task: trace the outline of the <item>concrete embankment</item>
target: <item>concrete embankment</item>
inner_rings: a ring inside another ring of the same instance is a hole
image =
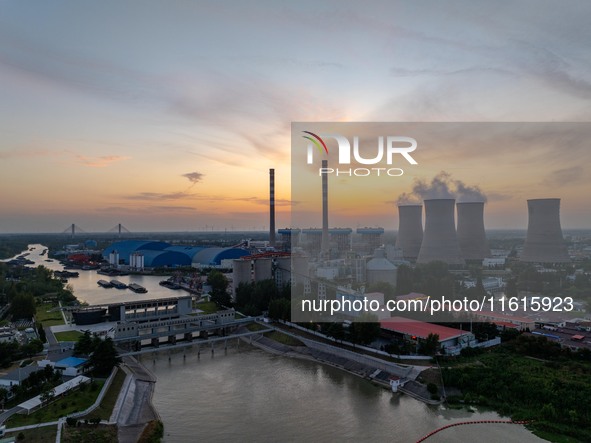
[[[389,380],[392,375],[405,379],[412,385],[417,385],[405,392],[412,397],[430,404],[436,404],[440,402],[431,400],[428,396],[424,395],[423,390],[418,388],[420,384],[414,381],[415,377],[425,368],[417,368],[413,366],[401,365],[360,354],[344,349],[307,339],[287,333],[283,330],[277,329],[281,333],[289,335],[301,341],[305,346],[288,346],[261,335],[248,337],[244,337],[243,340],[263,350],[279,355],[309,360],[332,366],[369,380],[381,386],[390,389]]]
[[[160,420],[159,416],[152,404],[152,399],[156,377],[139,362],[134,357],[124,357],[123,362],[122,369],[126,372],[127,376],[118,399],[111,418],[116,420],[118,427],[118,441],[122,443],[135,443],[139,438],[146,425],[153,420]]]

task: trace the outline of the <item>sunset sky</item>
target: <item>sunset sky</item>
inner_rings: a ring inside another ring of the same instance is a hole
[[[591,122],[591,27],[587,25],[591,10],[589,2],[497,1],[342,2],[214,1],[115,1],[83,2],[3,0],[0,4],[0,232],[61,232],[72,222],[87,231],[104,232],[121,222],[130,230],[267,229],[268,168],[276,168],[278,227],[290,226],[291,172],[291,122]],[[348,214],[346,205],[333,207],[336,225],[398,227],[395,203],[402,193],[410,193],[417,179],[428,181],[442,171],[469,186],[478,186],[488,198],[486,226],[490,228],[526,228],[527,221],[526,198],[562,197],[561,220],[564,228],[591,228],[590,180],[591,125],[537,125],[536,135],[515,140],[502,133],[503,147],[487,139],[476,146],[463,140],[443,146],[432,142],[418,148],[419,165],[393,185],[377,189],[364,213]]]

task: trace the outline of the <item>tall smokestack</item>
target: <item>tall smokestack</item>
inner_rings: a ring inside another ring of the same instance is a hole
[[[328,176],[325,172],[322,175],[322,228],[321,251],[323,253],[328,253],[329,248],[328,215]],[[322,160],[322,170],[326,171],[328,167],[328,160]]]
[[[422,205],[398,205],[399,217],[399,227],[395,247],[401,249],[404,258],[415,260],[418,256],[423,238],[422,213]]]
[[[275,234],[276,236],[275,229],[275,180],[274,169],[269,169],[270,181],[270,208],[269,206],[270,213],[270,225],[269,242],[271,247],[274,247],[276,241]]]
[[[490,255],[490,250],[487,242],[484,225],[484,202],[464,202],[456,204],[458,217],[457,226],[457,236],[460,249],[462,255],[465,260],[481,260]]]
[[[455,207],[455,199],[429,199],[424,201],[425,209],[425,227],[423,239],[417,261],[417,263],[426,263],[434,261],[442,261],[451,265],[460,265],[464,263],[460,250],[456,235],[454,211]]]
[[[570,260],[566,246],[563,239],[560,221],[560,199],[556,198],[550,198],[548,199],[533,199],[527,200],[528,208],[528,226],[527,235],[522,255],[520,260],[525,262],[554,263],[569,262]]]

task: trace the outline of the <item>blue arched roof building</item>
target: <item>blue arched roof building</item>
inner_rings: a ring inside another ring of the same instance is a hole
[[[111,251],[118,251],[120,262],[125,265],[130,265],[130,255],[134,253],[141,253],[144,257],[144,267],[165,267],[188,266],[200,267],[215,266],[219,266],[223,260],[238,258],[249,254],[248,250],[237,248],[205,247],[189,246],[174,246],[164,242],[140,240],[128,240],[115,242],[103,250],[103,258],[108,259]]]
[[[183,253],[166,249],[161,251],[153,250],[140,250],[136,251],[144,256],[144,267],[162,267],[185,266],[190,266],[192,262],[191,258],[187,255]]]
[[[164,242],[141,240],[126,240],[116,242],[104,249],[102,254],[105,259],[108,259],[109,255],[112,251],[117,251],[119,255],[120,260],[122,260],[124,264],[129,265],[129,258],[131,254],[140,250],[146,250],[161,251],[170,245]]]
[[[250,254],[247,250],[238,248],[230,248],[213,247],[209,248],[206,248],[196,254],[193,258],[193,267],[214,266],[219,266],[222,260],[231,259],[236,259]]]

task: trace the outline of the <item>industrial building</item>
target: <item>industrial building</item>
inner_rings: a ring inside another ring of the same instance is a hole
[[[467,261],[476,261],[480,262],[486,257],[490,257],[490,251],[486,237],[484,223],[484,202],[459,202],[456,204],[457,210],[457,236],[460,249],[463,258]]]
[[[402,250],[402,255],[405,259],[416,260],[419,254],[423,238],[422,211],[422,205],[398,205],[399,217],[399,225],[395,248]]]
[[[330,228],[328,231],[329,240],[328,247],[332,256],[341,256],[346,252],[351,250],[351,240],[352,228]],[[313,256],[315,256],[322,250],[323,233],[323,229],[313,228],[308,228],[301,231],[304,236],[303,247],[304,245],[305,250]]]
[[[560,221],[560,199],[556,198],[548,198],[546,199],[533,199],[527,200],[528,210],[528,225],[526,241],[521,255],[520,260],[525,262],[544,263],[562,263],[571,262],[568,253],[563,237]]]
[[[176,267],[180,266],[207,267],[219,267],[225,265],[231,266],[228,261],[249,254],[246,249],[238,248],[204,247],[182,246],[174,246],[168,243],[156,241],[130,240],[114,242],[102,251],[102,255],[111,264],[116,266],[121,265],[140,268],[139,264],[149,268],[156,267]]]
[[[383,331],[385,331],[386,335],[416,342],[427,339],[430,334],[438,335],[440,348],[451,351],[470,346],[475,341],[475,337],[471,332],[453,328],[437,325],[403,317],[393,317],[380,320],[380,325]]]
[[[464,265],[464,260],[462,256],[456,234],[455,219],[455,199],[428,199],[424,201],[425,207],[425,227],[423,239],[417,259],[417,263],[426,263],[434,261],[441,261],[451,265]]]
[[[189,295],[181,297],[176,297],[115,303],[104,306],[100,306],[82,307],[72,312],[74,322],[78,325],[86,325],[99,323],[107,321],[150,321],[162,318],[174,318],[191,314],[192,310],[192,296]]]
[[[309,279],[309,260],[307,256],[299,255],[292,255],[285,253],[275,252],[266,253],[243,257],[233,260],[232,265],[232,294],[235,295],[236,290],[241,283],[250,283],[273,279],[279,288],[287,284],[307,283]]]
[[[369,286],[377,283],[384,282],[396,287],[397,279],[397,267],[386,258],[386,254],[383,248],[376,249],[372,258],[366,263],[366,281]]]
[[[280,240],[281,246],[284,251],[290,251],[294,248],[299,246],[299,243],[301,230],[297,228],[284,228],[277,230],[280,236]]]
[[[386,308],[384,294],[379,292],[365,293],[361,293],[351,289],[339,287],[336,292],[336,299],[341,301],[342,310],[339,313],[344,317],[351,320],[354,320],[368,313],[380,320],[390,318],[390,313]],[[366,299],[367,303],[376,302],[379,307],[376,311],[368,312],[353,309],[357,305],[362,305]]]
[[[365,228],[357,228],[356,233],[360,238],[359,240],[360,246],[357,251],[362,254],[371,254],[374,250],[378,248],[383,244],[383,240],[384,228],[379,227],[375,228],[363,227]]]

